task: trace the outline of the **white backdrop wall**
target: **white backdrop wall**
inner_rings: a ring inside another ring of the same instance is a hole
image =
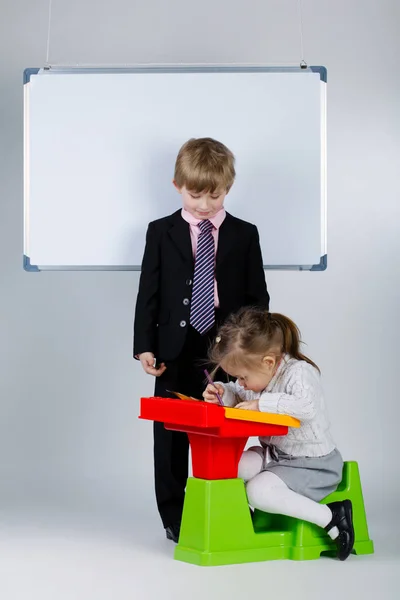
[[[152,448],[151,425],[137,420],[140,395],[151,394],[153,383],[131,359],[132,316],[138,284],[138,272],[56,272],[29,274],[22,270],[22,149],[22,69],[45,63],[48,0],[2,0],[0,29],[0,505],[79,505],[119,512],[135,510],[145,520],[157,520],[152,485]],[[309,64],[322,64],[328,67],[328,271],[321,273],[267,272],[272,308],[288,314],[298,323],[308,344],[307,351],[322,369],[335,436],[345,458],[359,461],[372,534],[384,509],[394,508],[399,490],[398,464],[400,297],[399,172],[399,32],[399,4],[394,0],[303,0],[305,56]],[[295,1],[217,0],[199,2],[151,0],[142,3],[117,0],[112,3],[53,2],[53,22],[49,60],[54,63],[283,63],[299,61],[298,24]]]

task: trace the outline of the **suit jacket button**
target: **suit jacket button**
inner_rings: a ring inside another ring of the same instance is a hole
[[[180,327],[184,328],[185,326],[186,328],[186,321],[182,320],[180,323]]]
[[[190,299],[186,298],[183,300],[183,304],[186,306],[190,305],[189,304],[189,300]]]
[[[190,286],[192,285],[192,281],[191,279],[187,279],[186,281],[186,285]]]

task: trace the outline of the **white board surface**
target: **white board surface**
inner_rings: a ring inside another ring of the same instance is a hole
[[[147,226],[150,221],[174,212],[180,207],[180,197],[172,185],[175,158],[181,145],[191,137],[212,137],[225,143],[236,156],[237,181],[226,199],[225,207],[231,214],[256,224],[259,230],[265,268],[323,269],[326,263],[325,156],[325,85],[323,68],[312,69],[150,68],[127,70],[56,70],[32,72],[27,70],[25,88],[25,222],[24,262],[26,270],[59,269],[140,269]]]

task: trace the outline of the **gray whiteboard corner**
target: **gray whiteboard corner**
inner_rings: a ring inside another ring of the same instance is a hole
[[[37,74],[40,70],[40,68],[26,68],[23,73],[23,82],[24,84],[29,83],[31,76]]]
[[[327,268],[327,256],[326,254],[322,256],[320,260],[320,263],[313,265],[310,270],[313,271],[325,271]]]
[[[320,79],[326,83],[327,81],[327,68],[323,66],[310,66],[311,71],[320,74]]]
[[[24,255],[23,258],[23,267],[25,271],[30,272],[38,272],[41,270],[35,265],[31,265],[30,259],[28,256]]]

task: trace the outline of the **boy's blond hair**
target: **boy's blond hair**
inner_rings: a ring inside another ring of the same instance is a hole
[[[196,139],[191,139],[184,144],[180,150],[176,161],[174,179],[176,184],[180,189],[184,186],[190,191],[198,193],[205,192],[213,193],[217,191],[224,191],[228,192],[234,183],[235,175],[235,167],[234,169],[235,158],[232,152],[223,144],[211,138],[200,138]]]

